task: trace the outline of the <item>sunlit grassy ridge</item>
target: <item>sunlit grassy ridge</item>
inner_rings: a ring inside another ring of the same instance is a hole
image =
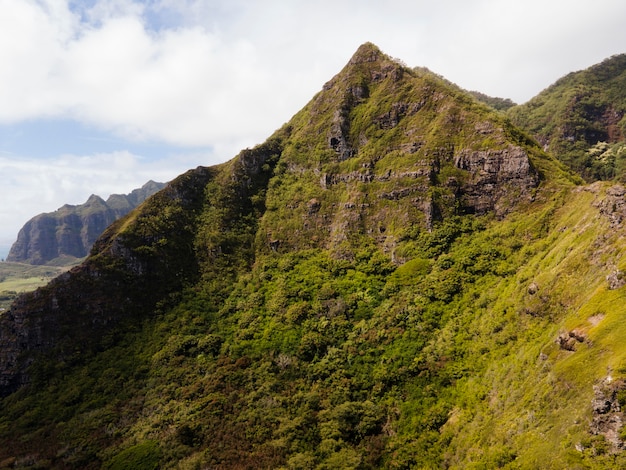
[[[610,376],[613,384],[626,377],[624,334],[624,289],[618,281],[626,263],[619,212],[607,183],[584,187],[530,139],[499,116],[434,76],[406,69],[365,44],[344,71],[328,83],[303,111],[264,143],[215,168],[191,170],[104,233],[86,263],[63,280],[22,302],[54,316],[54,303],[65,305],[60,346],[42,354],[29,370],[30,383],[0,401],[0,467],[118,468],[621,468],[626,458],[601,434],[591,434],[594,387]],[[469,215],[459,188],[472,178],[453,163],[459,152],[517,147],[524,149],[540,179],[530,193],[502,192],[502,210]],[[97,334],[87,348],[89,327]]]

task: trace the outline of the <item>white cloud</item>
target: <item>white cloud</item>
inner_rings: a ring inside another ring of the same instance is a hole
[[[51,212],[65,204],[82,204],[92,194],[97,194],[105,199],[111,194],[126,194],[150,180],[164,182],[169,181],[193,166],[193,162],[201,158],[197,155],[180,155],[154,161],[149,161],[125,151],[106,154],[98,154],[82,156],[65,155],[49,160],[40,160],[0,156],[0,174],[2,178],[0,186],[0,219],[2,223],[2,229],[0,233],[0,245],[10,245],[15,239],[19,230],[27,220],[42,212]]]
[[[626,3],[613,0],[582,1],[575,4],[560,0],[496,1],[492,0],[425,2],[392,1],[386,2],[328,1],[217,1],[199,0],[136,2],[129,0],[99,0],[91,7],[71,10],[64,0],[0,0],[0,116],[0,122],[13,122],[45,116],[74,118],[130,139],[157,140],[178,145],[228,147],[228,142],[245,140],[249,146],[257,143],[291,117],[348,59],[361,42],[371,41],[410,65],[424,65],[467,88],[525,100],[569,70],[570,64],[591,64],[613,53],[612,47],[625,46],[626,36],[617,20],[626,16]],[[177,17],[161,29],[148,21],[166,21],[168,17]]]
[[[0,72],[0,120],[6,123],[41,117],[69,117],[93,124],[127,138],[158,140],[177,145],[199,146],[218,145],[222,139],[228,141],[256,132],[260,121],[266,122],[258,106],[243,107],[244,103],[264,102],[263,110],[270,108],[271,98],[265,93],[255,49],[249,42],[237,40],[226,43],[217,36],[198,26],[157,32],[148,29],[137,8],[130,2],[118,0],[99,3],[86,14],[94,23],[81,23],[77,16],[57,2],[36,3],[22,0],[0,0],[0,52],[0,62],[4,64]]]
[[[61,117],[75,119],[129,139],[158,141],[181,146],[211,146],[228,151],[220,159],[229,158],[240,149],[231,146],[234,141],[250,146],[263,140],[301,107],[329,76],[316,76],[306,69],[306,61],[299,57],[297,63],[288,63],[295,55],[281,53],[270,40],[265,49],[240,29],[237,22],[222,31],[217,26],[212,33],[210,25],[220,21],[220,17],[206,16],[199,25],[200,16],[193,25],[154,31],[141,14],[145,8],[126,0],[100,1],[93,8],[77,13],[71,12],[64,1],[0,0],[0,48],[0,62],[5,64],[0,70],[0,122],[13,123],[29,119]],[[231,11],[233,7],[211,7],[201,2],[187,2],[190,10],[205,13]],[[263,31],[256,27],[249,31],[273,37],[278,33],[271,24],[261,21]],[[350,54],[346,52],[341,59],[345,62]]]

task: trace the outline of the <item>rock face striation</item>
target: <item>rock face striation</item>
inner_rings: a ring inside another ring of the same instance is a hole
[[[485,213],[494,209],[499,213],[506,213],[509,209],[502,199],[509,195],[528,196],[533,188],[538,184],[538,177],[531,166],[527,153],[520,147],[512,146],[506,149],[498,150],[462,151],[455,155],[455,166],[470,173],[471,177],[461,188],[462,196],[465,206],[471,211],[477,213]],[[506,200],[511,203],[511,198]]]
[[[147,198],[164,187],[164,183],[150,182],[126,195],[112,194],[106,201],[96,195],[91,195],[85,203],[80,205],[64,205],[55,212],[39,214],[28,221],[19,232],[17,240],[13,245],[7,257],[7,261],[41,265],[57,262],[64,264],[87,256],[94,242],[111,223],[129,212],[140,204]]]
[[[618,398],[618,394],[626,389],[626,382],[622,379],[614,381],[609,376],[593,387],[592,414],[592,419],[590,427],[591,433],[595,435],[603,435],[613,452],[617,452],[624,448],[624,442],[620,433],[624,422],[624,414]]]

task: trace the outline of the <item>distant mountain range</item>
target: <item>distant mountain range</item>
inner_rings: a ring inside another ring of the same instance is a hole
[[[300,111],[262,143],[219,165],[189,170],[105,229],[84,261],[37,290],[18,297],[0,317],[0,468],[152,469],[156,468],[265,469],[626,469],[626,189],[623,182],[624,103],[620,81],[626,71],[623,55],[563,78],[524,106],[466,91],[425,69],[411,69],[367,42]],[[34,233],[42,240],[54,240],[75,222],[42,224]],[[83,212],[103,206],[95,197]]]
[[[7,261],[39,265],[67,265],[87,256],[94,242],[111,223],[129,212],[140,204],[147,198],[163,188],[166,184],[151,181],[127,195],[113,194],[105,201],[97,195],[91,195],[85,203],[80,205],[65,205],[54,212],[39,214],[28,221],[18,233],[17,241],[13,244],[7,257]]]

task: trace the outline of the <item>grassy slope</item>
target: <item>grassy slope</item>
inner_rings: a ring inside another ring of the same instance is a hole
[[[0,265],[0,308],[7,309],[17,294],[24,292],[28,292],[47,284],[51,279],[68,270],[71,266],[66,267],[46,266],[35,266],[27,264],[7,262],[2,262]]]
[[[594,384],[599,383],[611,369],[615,378],[623,377],[624,345],[619,340],[626,332],[624,326],[624,289],[609,291],[606,276],[617,266],[623,269],[626,262],[618,234],[611,234],[608,224],[592,205],[595,198],[602,195],[579,190],[567,194],[565,204],[543,221],[517,220],[531,230],[539,223],[546,223],[544,235],[529,241],[519,253],[523,257],[515,275],[501,281],[496,288],[482,292],[476,304],[485,306],[468,314],[467,327],[484,352],[485,367],[478,381],[470,380],[468,386],[460,389],[463,404],[479,382],[483,396],[477,407],[455,409],[455,422],[448,429],[457,448],[451,460],[461,468],[467,468],[469,462],[480,460],[494,463],[510,456],[512,468],[612,468],[614,456],[590,458],[591,449],[583,453],[574,449],[576,444],[587,443]],[[590,342],[582,344],[575,352],[562,350],[555,344],[559,334],[575,328],[587,334]],[[535,295],[528,294],[528,286],[534,282],[540,287]],[[603,319],[596,325],[588,319],[599,316]],[[506,222],[496,230],[506,230]]]

